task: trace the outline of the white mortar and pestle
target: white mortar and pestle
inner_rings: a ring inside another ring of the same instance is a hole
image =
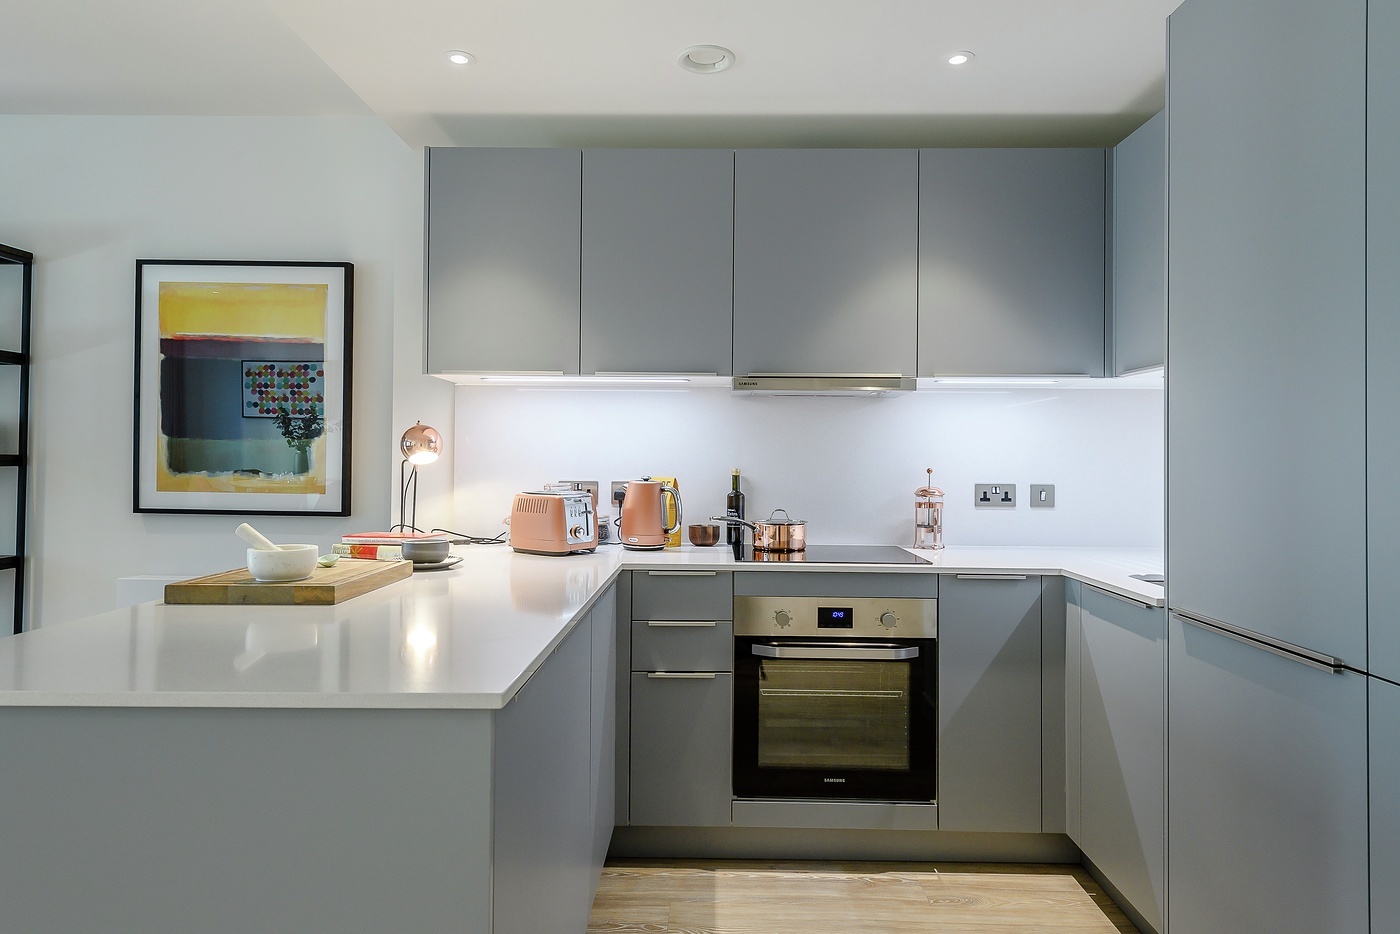
[[[258,582],[283,582],[300,580],[310,577],[318,562],[318,547],[312,544],[276,545],[247,523],[243,523],[235,531],[238,536],[253,546],[247,549],[247,569]]]

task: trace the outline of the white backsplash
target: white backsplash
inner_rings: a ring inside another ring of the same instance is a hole
[[[808,522],[808,542],[912,544],[914,491],[928,480],[924,469],[932,466],[934,484],[945,490],[945,543],[964,545],[1106,545],[1162,547],[1164,519],[1164,417],[1162,388],[942,390],[876,398],[745,397],[720,389],[662,391],[465,387],[456,392],[454,529],[476,535],[496,535],[516,493],[559,479],[599,480],[605,500],[609,482],[653,475],[678,477],[686,524],[721,514],[732,468],[741,468],[748,516],[763,518],[777,506]],[[1010,510],[974,509],[973,485],[980,482],[1017,484],[1018,506]],[[1031,483],[1056,485],[1054,509],[1029,509]]]

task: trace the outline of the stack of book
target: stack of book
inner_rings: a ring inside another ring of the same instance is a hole
[[[439,533],[371,531],[369,532],[348,533],[342,536],[341,542],[333,545],[331,550],[335,554],[353,558],[377,560],[402,560],[402,543],[408,541],[449,541],[448,537]]]

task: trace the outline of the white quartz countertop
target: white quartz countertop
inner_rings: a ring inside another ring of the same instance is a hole
[[[0,639],[0,706],[436,708],[496,709],[508,702],[624,568],[995,574],[1062,574],[1149,605],[1162,606],[1162,587],[1132,579],[1133,574],[1162,572],[1162,552],[1144,549],[1115,549],[960,546],[920,554],[933,562],[927,566],[738,562],[724,546],[635,553],[607,547],[595,554],[560,557],[518,555],[503,547],[468,546],[457,549],[466,560],[450,570],[425,572],[334,607],[177,606],[149,603]]]

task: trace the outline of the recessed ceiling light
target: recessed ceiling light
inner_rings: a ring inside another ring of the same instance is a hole
[[[711,45],[700,45],[685,49],[678,58],[678,65],[689,71],[701,74],[710,74],[725,70],[733,64],[735,59],[734,53],[722,47]]]
[[[475,63],[475,57],[467,52],[459,50],[450,50],[444,53],[444,57],[451,63],[457,65],[465,65]]]
[[[956,66],[968,64],[975,56],[971,51],[963,50],[952,53],[947,60],[948,64]]]

